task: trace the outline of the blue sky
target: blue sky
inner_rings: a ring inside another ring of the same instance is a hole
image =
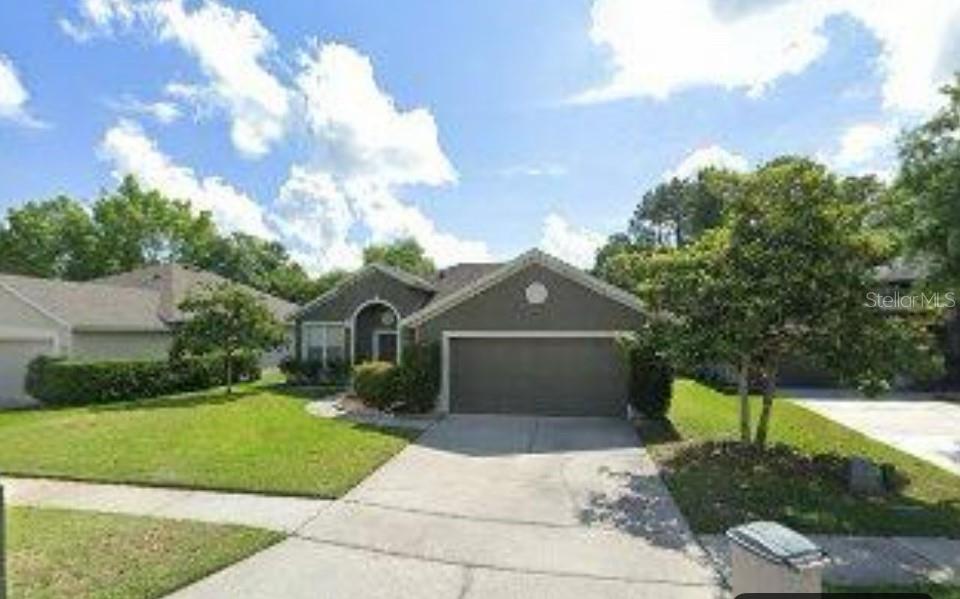
[[[936,89],[959,65],[960,0],[921,0],[909,3],[860,0],[688,0],[666,3],[614,0],[442,2],[310,1],[74,0],[0,4],[0,210],[63,192],[90,201],[126,172],[213,213],[220,226],[279,239],[311,270],[356,266],[363,244],[413,234],[440,264],[506,258],[534,245],[586,266],[600,239],[624,227],[642,191],[670,174],[687,175],[710,163],[743,169],[781,153],[808,153],[845,172],[889,174],[895,132],[929,114],[937,104]]]

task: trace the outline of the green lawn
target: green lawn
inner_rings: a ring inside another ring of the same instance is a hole
[[[143,599],[162,596],[220,569],[280,540],[282,534],[250,528],[97,513],[47,509],[13,508],[8,513],[10,597],[20,599]]]
[[[0,473],[76,479],[326,497],[333,498],[343,494],[405,446],[414,433],[375,428],[310,416],[305,409],[307,399],[276,385],[260,383],[240,386],[231,397],[220,390],[102,406],[0,413]]]
[[[663,469],[666,482],[696,532],[720,532],[733,525],[756,519],[774,519],[805,532],[892,535],[928,535],[960,537],[960,477],[864,436],[786,400],[778,399],[774,405],[770,442],[787,444],[799,450],[800,457],[765,458],[732,454],[703,443],[738,437],[738,399],[689,380],[679,380],[675,385],[671,419],[675,431],[652,428],[640,431],[653,455]],[[864,455],[878,462],[891,462],[909,481],[901,491],[879,498],[861,498],[846,492],[842,480],[821,475],[823,462],[806,458],[815,454]],[[755,417],[759,412],[758,402],[752,410]]]

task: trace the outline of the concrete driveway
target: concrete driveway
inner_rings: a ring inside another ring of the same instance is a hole
[[[960,476],[960,405],[943,401],[935,401],[924,395],[895,396],[873,400],[864,399],[851,392],[815,390],[786,390],[784,394],[796,399],[805,407],[875,439],[938,465]]]
[[[630,426],[621,420],[484,416],[453,416],[441,422],[341,500],[332,504],[286,541],[176,594],[179,599],[223,597],[246,598],[385,597],[490,598],[677,597],[682,599],[718,596],[717,580],[702,549],[697,545]]]

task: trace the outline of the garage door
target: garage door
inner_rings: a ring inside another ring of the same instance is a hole
[[[0,339],[0,407],[23,404],[28,398],[23,387],[27,366],[34,357],[43,353],[50,353],[52,349],[52,344],[50,340]]]
[[[622,363],[612,338],[454,338],[450,339],[450,411],[462,413],[503,413],[563,416],[605,416],[624,417],[627,383],[626,369]]]

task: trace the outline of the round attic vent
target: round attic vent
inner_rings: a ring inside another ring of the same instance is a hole
[[[528,303],[533,304],[543,304],[547,300],[549,293],[545,285],[540,282],[534,282],[527,286],[525,292],[525,296]]]

